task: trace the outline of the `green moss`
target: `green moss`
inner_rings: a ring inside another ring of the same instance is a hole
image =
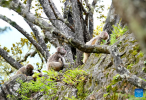
[[[127,44],[123,46],[119,49],[119,52],[124,52],[126,47],[129,45]]]
[[[84,89],[85,80],[87,79],[88,73],[83,70],[80,70],[76,68],[77,69],[71,70],[66,71],[64,75],[63,76],[63,80],[65,83],[76,87],[78,91],[77,94],[79,99],[84,99],[87,94]]]
[[[137,56],[136,61],[137,64],[139,62],[140,58],[141,58],[145,55],[144,54],[141,50]]]
[[[141,50],[140,49],[140,46],[138,44],[134,46],[133,49],[137,51]]]
[[[139,78],[146,82],[146,80],[140,77]]]
[[[104,98],[108,96],[110,94],[108,93],[107,93],[103,95]]]
[[[144,53],[141,51],[140,51],[137,57],[140,58],[144,56]]]
[[[112,100],[118,100],[119,95],[118,97],[117,93],[113,93],[110,97],[109,99]]]
[[[135,64],[137,64],[139,62],[139,58],[136,58]]]
[[[139,74],[137,73],[139,72],[135,72],[135,75]]]
[[[107,73],[106,76],[107,79],[108,77],[109,73]]]
[[[144,67],[142,68],[143,72],[145,72],[146,74],[146,68]]]
[[[132,40],[134,41],[129,41],[134,44],[134,43],[138,41],[136,40]]]
[[[131,69],[134,64],[131,64],[127,66],[127,69]]]
[[[131,54],[133,51],[134,50],[129,50],[129,54]]]
[[[77,94],[79,97],[83,97],[84,93],[84,82],[82,80],[77,86],[77,90],[78,90]]]
[[[122,42],[121,41],[118,45],[117,43],[117,47],[121,47]]]
[[[106,88],[106,89],[108,93],[111,89],[112,88],[111,85],[108,85]]]
[[[136,56],[135,55],[137,54],[137,51],[135,49],[132,53],[132,55]]]
[[[118,81],[119,77],[120,79],[120,74],[117,74],[117,75],[113,77],[114,82],[115,81]]]
[[[95,53],[96,58],[97,57],[101,57],[103,55]]]
[[[124,55],[121,56],[121,58],[124,58],[128,56],[124,54]]]
[[[127,43],[128,41],[129,40],[125,40],[124,43]]]
[[[118,88],[116,87],[118,86],[116,86],[111,89],[113,90],[111,91],[116,92]]]

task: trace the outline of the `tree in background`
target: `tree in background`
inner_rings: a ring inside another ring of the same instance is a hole
[[[34,7],[30,5],[32,4],[32,0],[22,1],[16,0],[0,0],[0,6],[8,8],[16,12],[23,17],[33,31],[32,35],[28,33],[21,27],[16,23],[10,19],[3,15],[0,15],[0,18],[7,22],[14,27],[24,35],[28,40],[22,39],[22,41],[29,42],[28,48],[31,44],[35,47],[30,49],[40,55],[40,57],[46,62],[48,57],[50,56],[46,43],[49,42],[55,46],[62,46],[66,49],[67,53],[66,58],[67,62],[71,62],[71,63],[75,61],[74,68],[82,64],[82,52],[93,53],[102,53],[111,54],[114,60],[114,65],[119,77],[131,83],[136,86],[141,88],[146,89],[146,82],[137,76],[132,74],[128,71],[127,66],[124,66],[117,49],[115,45],[112,46],[102,45],[89,46],[84,44],[88,41],[93,37],[93,27],[94,17],[93,19],[94,10],[99,7],[95,5],[99,2],[99,0],[95,0],[91,3],[88,2],[88,0],[81,1],[81,0],[65,0],[64,16],[58,11],[53,1],[54,0],[39,0],[35,6],[39,7],[35,11],[35,13],[30,12]],[[108,32],[110,34],[115,31],[113,25],[116,26],[120,25],[121,30],[127,23],[131,30],[137,37],[144,52],[146,51],[146,45],[145,23],[146,15],[145,11],[146,7],[145,4],[146,4],[145,0],[113,0],[112,4],[110,7],[109,11],[103,30]],[[21,67],[20,61],[27,61],[24,59],[24,60],[13,57],[10,55],[6,48],[0,48],[0,54],[2,58],[15,68],[18,69]],[[46,15],[49,22],[44,19],[38,11],[42,9]],[[44,37],[40,34],[36,27],[39,26],[43,33]],[[17,45],[13,45],[14,48]],[[21,54],[21,50],[17,50],[20,52]],[[24,58],[27,58],[25,55]],[[30,55],[28,54],[29,57],[32,53]]]
[[[49,42],[50,43],[56,47],[61,46],[63,46],[67,52],[66,57],[66,61],[71,63],[74,62],[73,66],[76,67],[83,64],[82,62],[83,56],[83,52],[93,52],[94,48],[95,47],[89,48],[87,48],[91,46],[85,46],[85,43],[90,40],[93,36],[94,19],[93,16],[95,10],[98,14],[99,12],[98,18],[101,19],[105,17],[106,16],[102,13],[104,9],[104,5],[99,5],[102,0],[93,0],[90,4],[88,0],[67,0],[59,1],[65,4],[63,9],[62,7],[63,17],[61,12],[59,12],[53,0],[36,0],[35,2],[32,0],[1,0],[0,2],[0,6],[3,7],[10,9],[17,13],[22,17],[23,17],[27,24],[29,25],[33,32],[29,33],[28,33],[20,26],[15,22],[9,18],[8,18],[4,15],[0,14],[0,18],[15,28],[22,34],[26,37],[25,38],[21,38],[21,42],[14,43],[10,50],[6,47],[0,47],[0,58],[2,62],[0,63],[1,69],[0,67],[1,73],[7,75],[11,73],[12,73],[17,69],[28,63],[27,58],[29,57],[33,57],[38,54],[42,62],[41,64],[40,64],[36,62],[40,69],[41,69],[43,65],[47,60],[47,59],[50,55],[49,50],[50,46]],[[27,49],[27,51],[23,52],[23,47],[24,49],[26,45]],[[41,30],[41,34],[40,32],[36,26],[38,26]],[[46,17],[42,17],[45,13]]]

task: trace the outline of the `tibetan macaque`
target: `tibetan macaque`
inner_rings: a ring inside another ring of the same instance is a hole
[[[93,38],[85,44],[88,45],[100,45],[102,41],[102,40],[106,40],[106,42],[109,38],[109,37],[108,33],[106,31],[102,31],[100,34]],[[85,63],[90,55],[90,53],[84,53],[83,63]]]
[[[55,71],[59,71],[63,69],[64,65],[66,65],[64,55],[66,54],[66,50],[62,47],[58,47],[57,50],[58,51],[54,53],[56,54],[54,54],[48,58],[47,63],[47,70],[54,69]]]
[[[34,67],[30,64],[27,65],[22,67],[17,71],[16,75],[21,74],[25,74],[27,76],[32,76],[33,75],[33,71]]]

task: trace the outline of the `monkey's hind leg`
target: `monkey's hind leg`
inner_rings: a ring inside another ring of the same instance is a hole
[[[47,65],[49,65],[47,70],[48,70],[52,69],[56,71],[60,71],[62,69],[63,65],[59,62],[51,62]]]
[[[83,63],[86,63],[87,60],[90,55],[90,53],[84,53]]]

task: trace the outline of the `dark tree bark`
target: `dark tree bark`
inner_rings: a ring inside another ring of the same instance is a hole
[[[65,5],[64,17],[62,16],[56,7],[53,0],[39,0],[40,3],[44,11],[44,12],[50,21],[52,23],[50,24],[41,17],[36,16],[30,11],[32,0],[28,0],[25,5],[18,0],[10,0],[7,6],[8,7],[12,10],[16,12],[26,20],[33,31],[37,41],[32,38],[27,32],[16,23],[16,24],[9,23],[23,34],[36,48],[37,51],[39,51],[46,61],[49,56],[49,53],[45,44],[45,42],[49,42],[53,44],[55,47],[60,46],[64,46],[67,52],[65,59],[69,62],[73,62],[75,59],[76,63],[76,67],[77,66],[82,64],[83,55],[83,51],[92,52],[98,52],[102,50],[100,50],[96,51],[97,47],[95,46],[88,46],[84,45],[86,42],[90,40],[93,35],[93,24],[94,20],[93,18],[93,14],[95,7],[96,4],[98,0],[93,0],[92,4],[90,5],[87,0],[85,0],[86,5],[88,8],[88,12],[87,9],[83,7],[82,0],[66,0]],[[35,25],[39,26],[42,30],[44,32],[45,38],[43,38],[35,27]],[[28,53],[20,62],[25,61],[30,55],[31,57],[31,53]],[[5,3],[2,1],[0,1],[0,6],[5,6]],[[5,19],[9,19],[6,17],[0,16],[0,18],[6,21]],[[85,14],[85,18],[83,17],[83,13]],[[9,20],[13,23],[15,21]],[[96,48],[94,51],[92,48]],[[88,47],[90,48],[88,50],[87,46]],[[35,54],[37,53],[32,53]]]
[[[69,23],[73,26],[74,26],[73,19],[72,15],[71,6],[70,0],[66,0],[64,4],[64,18],[67,19]],[[73,54],[73,60],[77,59],[75,58],[76,54],[76,48],[70,45],[72,54]]]
[[[66,18],[71,25],[75,27],[75,33],[74,37],[75,37],[81,41],[85,43],[89,41],[91,38],[92,36],[93,38],[93,13],[91,12],[91,8],[89,12],[87,12],[85,8],[84,8],[82,4],[82,0],[75,1],[67,0],[66,1],[64,4],[64,18]],[[76,64],[77,66],[83,64],[81,60],[83,59],[82,54],[83,56],[83,53],[77,49],[75,49],[75,48],[71,46],[71,49],[73,56],[74,61],[76,58]],[[86,14],[86,18],[84,20],[83,16],[83,12],[84,13]],[[71,7],[73,8],[71,11]],[[89,23],[86,22],[90,21],[89,22]],[[75,8],[77,9],[74,9]]]
[[[10,56],[6,51],[1,48],[0,49],[0,55],[12,66],[16,69],[18,69],[22,67],[22,65]]]

